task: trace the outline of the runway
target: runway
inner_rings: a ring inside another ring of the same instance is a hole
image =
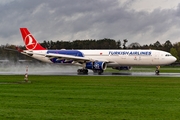
[[[50,73],[52,72],[38,73],[39,72],[35,73],[37,74],[29,73],[29,75],[59,75],[74,76],[135,76],[150,77],[180,77],[180,73],[160,73],[159,75],[155,75],[155,73],[153,72],[111,72],[113,73],[109,72],[104,72],[103,74],[99,75],[95,73],[91,72],[88,72],[90,73],[84,75],[80,74],[78,74],[75,72],[68,72],[64,73],[56,72]]]
[[[83,75],[78,75],[77,72],[78,67],[76,66],[63,66],[47,64],[28,65],[22,64],[24,65],[15,64],[17,65],[13,65],[7,66],[8,65],[2,66],[1,64],[0,69],[0,75],[25,75],[26,71],[28,74],[29,75],[57,75],[74,76],[110,76],[134,76],[151,77],[180,77],[180,73],[160,73],[159,75],[155,75],[155,74],[154,70],[146,68],[142,68],[142,69],[140,72],[122,71],[112,72],[106,71],[102,74],[100,75],[93,73],[90,69],[88,73],[89,74]]]
[[[180,77],[180,73],[160,73],[159,75],[155,75],[155,73],[153,72],[111,72],[113,73],[109,72],[104,72],[103,74],[99,75],[92,72],[88,72],[90,73],[84,75],[80,74],[78,74],[75,72],[53,72],[49,71],[39,72],[35,71],[37,72],[28,72],[29,77],[31,75],[53,75],[68,76],[133,76],[137,77],[135,76],[150,77]],[[1,72],[0,70],[0,75],[25,75],[25,72],[11,72],[5,71],[7,72]]]

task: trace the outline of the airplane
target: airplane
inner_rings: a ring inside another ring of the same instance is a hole
[[[167,65],[172,63],[176,61],[177,59],[169,53],[164,51],[158,50],[145,49],[141,50],[124,49],[96,50],[68,50],[64,49],[58,50],[49,50],[41,46],[34,37],[28,30],[27,28],[20,28],[20,30],[23,40],[25,44],[26,50],[22,50],[18,48],[17,47],[18,51],[25,55],[29,56],[38,60],[49,63],[56,63],[72,65],[77,65],[81,67],[81,69],[78,69],[77,72],[79,74],[88,74],[88,70],[92,70],[95,73],[102,74],[107,67],[111,67],[111,68],[119,70],[124,69],[124,68],[128,70],[132,67],[129,66],[154,66]],[[156,67],[155,74],[159,75],[159,67]]]

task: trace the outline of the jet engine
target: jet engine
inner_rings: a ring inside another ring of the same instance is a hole
[[[97,70],[105,70],[107,68],[107,64],[104,62],[100,61],[97,61],[93,62],[87,62],[85,66],[86,69]]]

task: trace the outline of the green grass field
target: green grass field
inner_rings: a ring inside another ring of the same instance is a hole
[[[27,83],[21,82],[24,76],[19,75],[13,76],[4,76],[0,75],[0,120],[11,119],[24,120],[41,119],[58,119],[56,120],[64,119],[75,120],[73,119],[82,120],[90,120],[94,119],[99,120],[158,120],[174,120],[179,119],[180,103],[180,79],[175,77],[139,77],[107,76],[28,76],[31,83]]]

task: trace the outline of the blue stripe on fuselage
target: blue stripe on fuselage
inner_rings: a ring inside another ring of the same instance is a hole
[[[84,57],[83,53],[77,50],[49,50],[48,49],[47,54],[51,53],[58,54],[69,55],[81,57]]]
[[[70,55],[74,56],[83,57],[84,57],[83,53],[79,51],[75,50],[49,50],[48,49],[47,54],[51,53],[56,54]],[[72,63],[73,61],[74,60],[66,61],[64,60],[66,59],[60,60],[56,59],[58,58],[53,58],[50,60],[54,63]]]

